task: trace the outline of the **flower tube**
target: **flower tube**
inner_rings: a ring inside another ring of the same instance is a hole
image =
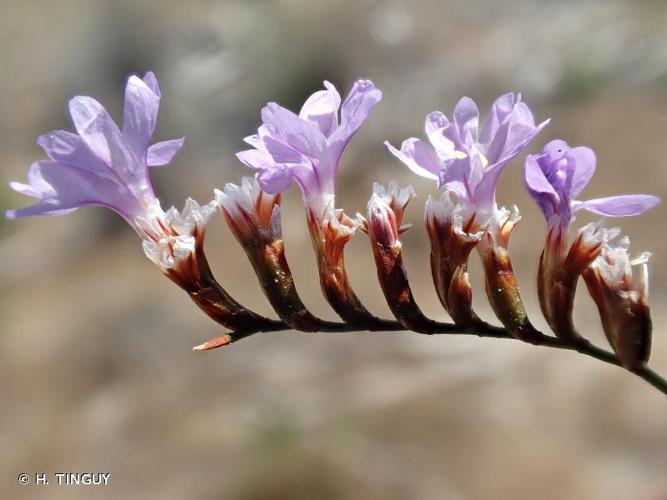
[[[357,230],[358,224],[335,207],[335,181],[342,154],[347,144],[381,98],[381,92],[369,80],[358,80],[343,103],[332,83],[324,82],[325,90],[317,91],[307,99],[298,115],[274,103],[268,103],[261,111],[262,123],[257,134],[245,138],[246,142],[255,148],[237,153],[239,160],[257,172],[257,179],[263,190],[270,194],[277,194],[289,188],[293,181],[300,187],[306,209],[310,235],[317,257],[321,285],[328,302],[345,322],[367,329],[384,329],[396,327],[395,323],[376,318],[363,305],[352,289],[344,265],[344,247]]]
[[[63,215],[84,206],[95,205],[110,208],[126,220],[142,239],[145,253],[167,276],[188,292],[193,301],[216,321],[233,330],[261,330],[276,328],[280,323],[256,315],[239,304],[214,280],[203,251],[203,243],[207,222],[217,208],[215,201],[203,206],[188,198],[182,213],[173,208],[164,213],[150,183],[148,168],[167,165],[183,145],[184,138],[149,144],[156,127],[161,94],[155,74],[149,72],[142,78],[132,75],[126,83],[122,129],[118,127],[104,107],[92,97],[76,96],[69,103],[69,110],[76,133],[58,130],[40,136],[37,141],[50,159],[34,162],[28,170],[28,184],[10,182],[11,189],[39,200],[34,205],[5,212],[9,219],[38,215]]]
[[[456,105],[451,123],[443,113],[437,111],[426,116],[425,131],[430,144],[416,138],[405,139],[399,150],[386,141],[387,148],[416,174],[436,181],[446,195],[438,202],[430,200],[426,210],[426,221],[431,241],[433,277],[441,301],[456,322],[465,325],[479,321],[472,310],[470,285],[467,279],[467,262],[469,253],[475,246],[481,255],[485,270],[487,295],[496,315],[514,336],[529,341],[537,336],[526,315],[507,250],[511,231],[520,219],[517,207],[511,211],[497,206],[495,196],[496,186],[501,173],[511,160],[521,153],[549,121],[536,125],[531,111],[518,94],[508,93],[496,99],[480,130],[478,108],[472,99],[464,97]],[[458,202],[451,202],[448,195],[454,195]]]

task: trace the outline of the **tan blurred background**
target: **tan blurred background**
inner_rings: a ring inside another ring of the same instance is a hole
[[[406,333],[331,335],[287,333],[259,335],[219,351],[194,355],[189,348],[222,332],[145,258],[136,235],[111,212],[92,207],[67,216],[0,223],[0,497],[65,499],[112,498],[279,500],[341,499],[647,499],[667,499],[667,398],[629,374],[576,354],[478,338],[428,338]],[[427,239],[421,224],[423,202],[434,186],[413,176],[383,149],[382,142],[421,134],[425,114],[437,108],[449,113],[459,95],[473,96],[485,110],[495,95],[520,90],[540,120],[551,115],[553,122],[531,148],[557,137],[596,149],[599,170],[584,197],[643,191],[667,197],[667,1],[379,1],[72,1],[4,1],[0,18],[0,181],[23,180],[28,164],[43,156],[33,139],[52,128],[72,128],[66,113],[67,98],[80,93],[96,96],[119,118],[123,81],[128,72],[156,71],[164,95],[156,140],[187,135],[185,148],[170,167],[151,171],[164,206],[181,205],[186,195],[208,202],[213,189],[249,173],[232,155],[258,124],[260,107],[270,99],[295,108],[327,78],[346,93],[356,77],[372,78],[385,97],[347,150],[340,172],[339,204],[351,213],[364,208],[373,180],[412,183],[420,195],[406,215],[416,225],[403,242],[413,286],[425,312],[444,320],[429,278]],[[621,221],[636,251],[654,251],[651,299],[656,327],[652,365],[667,374],[667,243],[664,205],[640,217]],[[544,327],[535,298],[534,273],[544,231],[542,216],[522,189],[520,160],[502,178],[499,201],[519,204],[525,217],[512,239],[513,257],[534,322]],[[242,302],[269,315],[269,308],[220,216],[210,226],[207,251],[218,279]],[[297,191],[286,195],[284,219],[288,254],[304,299],[317,313],[333,319],[320,294]],[[347,251],[354,286],[373,311],[388,315],[376,282],[367,240],[359,234]],[[109,487],[17,486],[17,473],[111,472]],[[581,330],[602,343],[596,312],[583,289],[576,313]],[[490,318],[475,256],[473,262],[479,312]],[[4,188],[0,192],[0,208],[18,207],[28,201]]]

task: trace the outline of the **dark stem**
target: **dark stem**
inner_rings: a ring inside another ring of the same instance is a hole
[[[538,332],[534,345],[557,349],[575,351],[606,363],[621,367],[623,366],[618,357],[613,353],[598,347],[585,340],[579,340],[571,341],[558,338]],[[439,328],[427,334],[456,335],[471,335],[482,337],[504,339],[516,339],[505,328],[497,327],[484,322],[472,327],[461,327],[447,323],[439,323]],[[667,380],[647,366],[644,366],[630,371],[651,385],[662,393],[667,395]],[[245,338],[259,332],[244,332],[240,331],[228,333],[199,346],[195,350],[210,350]],[[372,330],[362,330],[348,325],[346,331],[353,333]],[[405,327],[399,326],[392,331],[406,331]],[[318,333],[328,333],[328,329],[321,329]],[[337,328],[330,332],[340,332],[341,330]],[[283,330],[289,330],[286,326]]]

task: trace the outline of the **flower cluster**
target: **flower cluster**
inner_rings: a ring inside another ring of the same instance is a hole
[[[496,205],[496,187],[501,173],[514,158],[521,153],[547,124],[548,120],[536,125],[532,112],[519,96],[511,93],[496,98],[480,129],[478,107],[472,99],[464,97],[455,105],[452,122],[441,112],[435,111],[426,116],[425,131],[431,146],[416,138],[405,139],[399,150],[387,142],[388,149],[418,175],[435,180],[444,194],[440,202],[428,200],[426,217],[431,241],[434,281],[441,301],[455,321],[462,325],[476,322],[477,318],[472,309],[472,294],[467,275],[467,258],[473,247],[479,248],[486,270],[486,289],[489,300],[499,318],[512,334],[527,341],[535,336],[523,307],[507,252],[510,232],[520,218],[517,207],[511,211]],[[453,195],[458,201],[454,205],[448,196]]]
[[[39,199],[33,206],[5,212],[9,219],[34,215],[63,215],[86,205],[96,205],[110,208],[123,217],[140,236],[146,256],[171,279],[184,289],[207,314],[226,327],[238,330],[275,328],[280,324],[252,313],[239,304],[214,280],[203,250],[204,235],[209,220],[220,204],[215,200],[203,206],[188,197],[182,212],[174,208],[163,210],[150,182],[149,167],[166,166],[183,146],[184,138],[149,144],[156,127],[161,95],[156,76],[149,72],[142,78],[130,76],[126,85],[122,128],[118,127],[101,103],[90,97],[77,95],[69,102],[69,111],[77,134],[59,129],[40,136],[37,141],[51,160],[33,162],[28,171],[28,184],[13,182],[9,186],[17,192]]]
[[[237,153],[238,159],[257,172],[257,180],[267,193],[275,194],[288,190],[293,180],[298,184],[308,207],[318,219],[324,217],[325,210],[333,208],[335,181],[342,154],[349,141],[358,130],[373,108],[381,100],[382,94],[369,80],[358,80],[341,106],[341,96],[330,82],[324,82],[325,90],[316,92],[305,101],[298,115],[273,102],[267,104],[261,111],[262,124],[255,135],[248,136],[243,140],[255,148]]]
[[[630,279],[621,280],[619,276],[630,275],[626,246],[615,242],[620,230],[607,230],[598,223],[583,226],[568,250],[568,233],[576,211],[583,210],[609,217],[635,216],[659,204],[659,198],[643,194],[614,196],[582,201],[575,200],[591,180],[596,168],[596,155],[589,147],[570,147],[564,140],[554,140],[545,145],[542,154],[526,157],[524,173],[525,184],[530,194],[540,207],[547,221],[548,231],[538,270],[538,292],[543,313],[556,336],[567,339],[581,339],[573,324],[572,311],[578,277],[583,274],[600,311],[604,328],[612,346],[627,365],[636,365],[637,361],[628,361],[627,348],[614,340],[618,326],[624,324],[627,332],[633,331],[628,323],[634,323],[640,332],[636,332],[637,343],[647,344],[639,338],[650,337],[650,322],[640,320],[627,296],[621,299],[633,285]],[[602,289],[616,291],[604,293],[592,291]],[[642,303],[646,303],[646,294],[642,294]],[[613,321],[609,319],[613,310],[615,317]]]
[[[417,195],[411,187],[374,185],[365,216],[350,217],[335,204],[336,177],[345,148],[383,96],[370,80],[357,80],[344,101],[330,82],[306,99],[298,114],[272,102],[261,109],[261,126],[244,140],[253,148],[236,153],[239,160],[255,172],[255,176],[215,191],[215,199],[204,206],[188,198],[182,211],[162,209],[150,183],[148,167],[168,165],[183,145],[183,138],[149,145],[156,126],[161,94],[155,76],[149,72],[142,78],[133,75],[127,80],[122,127],[118,127],[101,104],[89,97],[77,96],[68,105],[76,133],[59,130],[40,136],[37,141],[50,159],[37,161],[28,168],[28,184],[11,182],[12,189],[38,200],[34,205],[6,212],[8,219],[36,215],[62,215],[85,205],[100,205],[118,212],[142,238],[144,251],[162,272],[184,289],[206,314],[233,331],[196,348],[201,351],[222,345],[256,332],[292,328],[304,331],[393,330],[406,329],[425,334],[463,332],[486,336],[511,337],[533,343],[598,353],[575,329],[572,313],[577,282],[582,277],[599,310],[604,330],[614,352],[610,360],[640,374],[650,354],[651,322],[648,300],[648,252],[631,261],[628,252],[629,240],[616,229],[605,229],[601,221],[581,227],[570,244],[569,235],[576,211],[585,210],[606,217],[634,216],[659,204],[659,198],[648,195],[624,195],[580,201],[576,199],[591,180],[596,167],[596,156],[589,147],[571,147],[561,139],[548,142],[541,153],[526,155],[524,171],[525,187],[543,212],[547,223],[546,242],[539,261],[538,280],[541,309],[556,337],[539,332],[528,319],[510,259],[508,238],[521,217],[516,206],[507,209],[497,205],[496,190],[502,171],[528,148],[550,121],[538,122],[520,94],[509,93],[496,98],[481,125],[478,106],[466,96],[456,104],[450,120],[440,111],[429,113],[424,124],[428,142],[411,136],[397,148],[386,142],[387,149],[413,172],[436,182],[441,195],[426,200],[424,217],[431,248],[431,270],[436,293],[455,324],[442,323],[426,317],[417,304],[409,284],[400,236],[410,225],[402,225],[407,203]],[[343,322],[328,322],[314,316],[301,301],[287,263],[281,225],[281,197],[294,181],[301,190],[324,295]],[[209,220],[219,210],[248,257],[265,294],[280,320],[265,318],[239,305],[215,280],[204,253],[204,237]],[[376,265],[378,279],[394,319],[380,319],[368,311],[354,291],[345,269],[344,248],[359,228],[368,235]],[[472,309],[472,286],[468,277],[469,256],[476,249],[485,270],[487,298],[504,328],[495,327],[482,320]]]

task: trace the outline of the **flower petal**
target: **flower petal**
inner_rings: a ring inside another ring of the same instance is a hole
[[[259,149],[264,149],[264,147],[263,143],[259,134],[252,134],[254,135],[247,136],[243,138],[243,141],[253,147]]]
[[[525,162],[524,173],[524,180],[527,188],[533,197],[545,194],[551,195],[557,199],[559,198],[558,194],[545,175],[539,163],[540,155],[528,155]]]
[[[144,74],[143,80],[155,95],[159,98],[161,97],[161,93],[156,76],[153,72],[150,71]]]
[[[262,170],[276,167],[276,163],[273,158],[269,153],[254,149],[250,150],[246,150],[236,153],[237,158],[248,167],[257,170]]]
[[[553,164],[566,157],[569,151],[572,149],[567,142],[561,139],[554,139],[545,144],[543,151],[549,163]]]
[[[270,102],[261,111],[262,120],[269,130],[273,138],[278,140],[282,139],[288,146],[296,151],[313,159],[317,159],[321,158],[326,149],[327,144],[326,139],[319,129],[285,108],[276,103]]]
[[[453,118],[458,135],[462,145],[471,146],[476,139],[479,121],[479,111],[475,102],[470,97],[464,97],[459,100],[454,109]]]
[[[400,151],[387,141],[383,142],[393,155],[399,159],[415,173],[419,176],[434,180],[438,180],[438,175],[440,168],[440,161],[433,148],[424,142],[417,138],[410,138],[403,141]]]
[[[164,141],[156,143],[150,146],[147,151],[147,165],[152,166],[162,166],[167,165],[180,150],[184,143],[185,138],[183,136],[182,138]]]
[[[450,123],[445,114],[439,111],[433,111],[426,116],[425,123],[425,131],[430,140],[431,134],[448,126]]]
[[[525,162],[524,171],[524,182],[527,189],[532,198],[537,202],[547,219],[551,217],[561,201],[561,199],[559,195],[547,178],[540,164],[540,160],[544,159],[544,155],[528,155]],[[563,208],[568,212],[564,215],[569,219],[569,200],[565,200],[567,206]]]
[[[596,156],[593,150],[587,147],[581,146],[569,149],[569,154],[573,162],[574,166],[572,174],[570,192],[572,197],[577,196],[590,181],[596,170]]]
[[[72,165],[98,173],[108,172],[108,167],[100,158],[91,151],[81,137],[76,134],[63,130],[56,130],[42,135],[37,138],[37,144],[43,148],[45,152],[52,160]]]
[[[496,164],[508,162],[520,153],[549,122],[549,119],[536,127],[532,113],[526,104],[522,102],[518,102],[514,106],[512,111],[499,126],[495,135],[488,146],[485,152],[487,158],[490,164]]]
[[[454,156],[456,147],[454,142],[450,138],[445,136],[443,132],[451,126],[445,115],[439,111],[435,111],[428,115],[425,122],[425,131],[440,160],[445,160]]]
[[[127,82],[125,90],[125,100],[122,133],[125,140],[134,152],[137,158],[143,159],[147,147],[156,127],[160,98],[148,84],[136,75],[132,75]],[[153,83],[157,84],[156,79]]]
[[[290,169],[282,165],[274,165],[273,166],[260,170],[257,175],[257,179],[264,191],[269,194],[278,194],[288,189],[292,183],[292,177]]]
[[[492,105],[489,113],[485,118],[479,136],[479,142],[484,145],[489,145],[497,133],[501,124],[512,111],[515,103],[515,97],[514,93],[507,93],[497,98]]]
[[[144,190],[148,183],[143,161],[139,161],[124,141],[118,128],[102,105],[94,99],[86,96],[77,96],[70,100],[69,105],[70,112],[75,128],[88,147],[112,170],[129,184],[135,185]]]
[[[470,184],[471,164],[471,158],[467,157],[465,158],[454,158],[443,163],[439,173],[438,186],[441,189],[452,192],[458,196],[460,200],[469,203],[473,203],[473,195]]]
[[[375,106],[382,99],[382,92],[374,86],[370,80],[357,80],[343,103],[341,109],[341,118],[339,127],[333,132],[329,138],[329,144],[331,152],[331,159],[335,165],[337,164],[344,149],[351,138],[357,131]]]
[[[26,184],[14,181],[9,182],[9,187],[13,190],[21,194],[28,196],[37,198],[41,198],[42,194],[40,190],[29,184]]]
[[[28,176],[32,192],[28,192],[24,185],[15,186],[20,188],[22,192],[39,198],[40,202],[31,206],[12,211],[8,216],[12,217],[21,217],[40,214],[45,215],[59,215],[85,205],[99,205],[111,208],[129,219],[142,210],[138,200],[121,186],[109,178],[99,176],[92,172],[69,165],[52,161],[38,161],[31,165],[28,172]]]
[[[293,148],[282,140],[271,135],[268,135],[262,138],[263,143],[266,150],[273,159],[274,163],[282,164],[293,163],[300,163],[308,161],[305,155]]]
[[[590,212],[602,215],[618,217],[638,215],[647,210],[653,208],[659,204],[661,200],[656,196],[641,194],[625,195],[601,198],[584,201],[577,201],[573,202],[573,210],[579,210],[584,209]]]
[[[327,90],[318,91],[311,95],[302,106],[299,117],[315,126],[323,133],[325,137],[329,137],[334,130],[338,127],[338,112],[341,102],[341,98],[335,87],[330,82],[326,81],[323,83]]]

